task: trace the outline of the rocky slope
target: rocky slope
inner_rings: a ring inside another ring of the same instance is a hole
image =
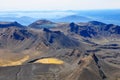
[[[93,21],[85,23],[56,23],[45,20],[39,20],[26,27],[25,27],[16,22],[10,23],[12,22],[6,23],[1,22],[0,25],[0,80],[54,80],[119,80],[120,78],[120,57],[119,48],[120,50],[119,37],[120,35],[119,30],[120,26],[111,24],[106,24],[101,22],[95,21]],[[49,24],[51,26],[46,26]],[[115,39],[116,40],[111,40],[111,39]]]

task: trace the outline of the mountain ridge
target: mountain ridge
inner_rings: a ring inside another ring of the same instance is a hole
[[[120,26],[112,24],[107,24],[97,21],[84,22],[73,23],[75,22],[67,23],[69,22],[65,23],[60,22],[58,23],[52,22],[48,20],[38,20],[38,21],[31,23],[35,25],[29,26],[21,26],[19,23],[15,22],[6,23],[2,23],[0,24],[4,24],[0,29],[0,80],[10,80],[8,79],[17,80],[43,80],[41,79],[48,80],[99,80],[119,80],[120,78],[120,68],[119,64],[120,52],[119,54],[120,45],[119,40],[120,32],[119,30]],[[59,63],[55,61],[60,61],[60,65],[55,63]],[[108,39],[113,39],[115,38],[117,40],[110,40]],[[49,24],[49,26],[47,25],[45,24]],[[35,27],[38,26],[38,28]]]

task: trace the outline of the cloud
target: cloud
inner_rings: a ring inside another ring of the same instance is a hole
[[[0,0],[0,10],[79,10],[94,9],[115,9],[120,8],[120,4],[119,6],[120,0]]]

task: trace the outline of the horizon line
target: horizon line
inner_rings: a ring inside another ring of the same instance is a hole
[[[91,11],[104,10],[120,10],[120,8],[116,9],[86,9],[82,10],[84,9],[72,10],[67,9],[69,10],[57,10],[59,9],[53,10],[0,10],[0,12],[11,11],[9,12],[14,11],[24,11],[22,12],[27,11]]]

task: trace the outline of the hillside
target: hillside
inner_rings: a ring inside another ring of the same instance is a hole
[[[94,21],[84,22],[68,23],[59,22],[57,23],[46,20],[39,20],[32,23],[28,26],[23,26],[17,22],[0,22],[0,80],[54,80],[119,80],[120,78],[120,51],[119,53],[120,45],[120,26],[118,25],[111,24],[107,24],[102,22]]]

